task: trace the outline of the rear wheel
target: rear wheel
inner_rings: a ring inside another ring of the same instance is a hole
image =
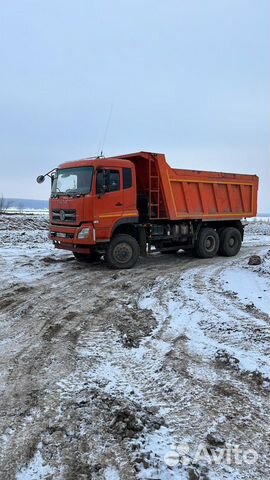
[[[92,262],[100,260],[101,257],[102,256],[95,252],[88,254],[73,252],[73,254],[76,259],[77,260],[81,262],[92,263]]]
[[[202,228],[199,233],[196,243],[195,248],[196,255],[201,258],[211,258],[215,256],[219,248],[219,236],[217,232],[213,229],[211,228]]]
[[[237,228],[232,227],[228,227],[223,229],[220,235],[220,244],[219,253],[224,256],[230,257],[231,256],[235,256],[239,251],[241,247],[242,241],[241,233],[240,232]]]

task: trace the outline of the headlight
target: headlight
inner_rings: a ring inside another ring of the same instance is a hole
[[[82,229],[78,234],[78,239],[84,239],[89,237],[90,233],[90,228],[88,227],[86,227]]]

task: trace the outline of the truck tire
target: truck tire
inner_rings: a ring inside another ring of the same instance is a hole
[[[220,236],[220,246],[219,251],[220,255],[227,256],[227,257],[234,256],[238,253],[241,247],[242,241],[241,233],[240,232],[237,228],[233,227],[228,227],[224,229],[223,229]]]
[[[220,243],[219,246],[218,255],[222,255],[221,250],[221,238],[222,232],[228,227],[226,227],[222,226],[224,227],[219,227],[217,228],[217,232],[219,236]]]
[[[139,257],[140,252],[140,248],[138,243],[135,238],[130,235],[126,234],[119,234],[112,238],[107,249],[105,256],[105,260],[108,265],[113,268],[118,269],[128,269],[133,267],[137,261]]]
[[[205,227],[200,230],[196,243],[195,248],[196,255],[201,258],[211,258],[215,256],[218,251],[220,242],[218,233],[212,228],[209,228]]]
[[[92,263],[92,262],[100,260],[101,255],[98,254],[94,252],[89,254],[80,253],[76,252],[73,252],[74,257],[80,262]]]
[[[217,229],[217,233],[218,233],[220,239],[222,233],[225,228],[228,228],[223,226],[222,227],[218,227]]]

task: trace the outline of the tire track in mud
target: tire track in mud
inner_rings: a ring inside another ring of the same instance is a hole
[[[262,378],[260,374],[247,372],[239,372],[233,363],[227,362],[222,358],[220,364],[208,355],[197,354],[194,346],[190,349],[190,332],[188,320],[195,315],[200,315],[197,326],[220,345],[225,341],[225,348],[233,345],[230,335],[224,337],[222,330],[216,328],[220,318],[234,319],[241,334],[236,340],[236,344],[244,349],[248,347],[256,351],[260,345],[262,354],[266,354],[266,330],[269,324],[269,317],[261,311],[243,312],[243,305],[239,299],[229,297],[219,281],[224,269],[224,259],[216,258],[209,261],[201,261],[192,265],[196,269],[182,273],[179,287],[175,287],[176,283],[175,273],[171,275],[164,286],[163,279],[160,283],[160,289],[156,288],[151,292],[156,300],[153,305],[154,314],[162,317],[157,333],[159,338],[171,343],[173,349],[167,354],[166,377],[169,378],[168,370],[170,366],[180,377],[174,384],[172,379],[171,389],[175,394],[173,401],[173,412],[167,413],[167,421],[175,432],[179,431],[179,425],[173,426],[173,416],[177,419],[181,418],[181,434],[178,443],[186,436],[195,438],[197,442],[206,438],[203,432],[223,418],[220,429],[229,441],[241,444],[249,448],[255,445],[260,453],[260,462],[253,471],[247,467],[241,473],[241,478],[254,478],[262,467],[266,475],[266,449],[264,440],[258,444],[257,431],[266,433],[264,420],[267,409],[266,391],[261,390]],[[187,315],[187,322],[180,322],[180,331],[173,341],[171,310],[168,306],[172,297],[174,301],[177,294],[178,316]],[[188,392],[193,385],[194,390],[193,395],[187,395],[187,400],[180,396],[178,391]],[[235,259],[226,259],[226,268],[239,263],[239,257]],[[240,258],[245,258],[250,253],[254,253],[253,249],[243,249]],[[201,421],[190,422],[196,410]],[[256,335],[246,337],[247,325]],[[218,473],[220,478],[227,478],[222,469]],[[243,430],[246,431],[247,438],[243,438]],[[183,429],[183,422],[190,427]],[[247,421],[247,410],[250,416]],[[209,312],[209,303],[212,307]]]
[[[267,355],[267,338],[269,338],[269,316],[265,313],[257,309],[253,305],[250,309],[248,303],[244,303],[234,292],[227,290],[222,278],[224,271],[224,265],[216,266],[212,269],[209,275],[203,267],[199,268],[197,273],[191,276],[191,281],[194,300],[199,304],[198,292],[204,296],[201,309],[207,318],[201,320],[200,325],[207,333],[209,337],[215,339],[220,344],[230,347],[235,347],[240,350],[246,350],[250,353],[258,353],[265,356]],[[226,270],[230,270],[235,266],[239,266],[239,260],[233,259],[226,265]],[[243,255],[247,264],[248,257]],[[267,363],[266,357],[264,362]]]
[[[115,345],[117,341],[107,337],[106,344],[111,346],[105,352],[99,353],[99,363],[96,367],[97,375],[96,383],[98,387],[125,399],[132,394],[139,400],[143,398],[144,405],[151,405],[158,409],[166,410],[167,421],[173,435],[179,435],[179,418],[181,418],[181,428],[186,427],[186,435],[190,436],[191,429],[196,432],[197,441],[205,439],[205,432],[214,424],[220,421],[226,411],[223,430],[229,434],[231,439],[238,439],[243,426],[250,425],[243,414],[246,407],[257,415],[256,393],[250,391],[250,385],[243,385],[243,379],[222,365],[219,371],[215,362],[208,364],[207,360],[188,350],[188,339],[183,332],[175,338],[170,330],[170,316],[160,321],[148,339],[143,340],[139,351],[117,352]],[[165,291],[175,291],[181,299],[181,307],[184,309],[192,299],[175,289],[175,281],[179,273],[174,271],[161,282],[161,287],[156,286],[153,293],[158,299],[158,303],[164,308],[167,302],[163,299]],[[196,292],[204,292],[211,289],[199,282],[196,274],[193,286]],[[204,266],[195,259],[191,265],[196,267],[196,271],[201,271],[202,279],[209,262]],[[218,265],[213,268],[214,272],[219,270],[222,259],[215,259],[210,262]],[[264,422],[263,417],[259,415],[257,424],[258,428],[264,429]],[[83,371],[87,371],[87,367],[83,368],[80,364],[80,375],[84,376]],[[220,413],[220,403],[221,399],[226,407]],[[194,310],[189,310],[188,314],[200,310],[197,304]],[[115,364],[119,367],[117,372],[112,371]],[[251,478],[247,471],[242,478]],[[222,297],[224,292],[220,291],[216,293]],[[250,437],[245,445],[250,447]],[[102,338],[100,349],[105,344]],[[221,299],[223,310],[224,308],[223,297]],[[97,349],[96,338],[93,343]],[[90,338],[85,342],[89,346]],[[235,406],[236,399],[240,405]],[[166,349],[165,356],[162,347]],[[80,383],[79,377],[75,383]],[[188,270],[187,275],[192,278]],[[157,463],[159,469],[161,464]]]
[[[176,285],[180,277],[189,276],[194,290],[210,296],[211,288],[203,283],[203,273],[209,268],[221,272],[224,259],[216,258],[210,261],[195,260],[185,255],[179,255],[173,259],[154,256],[140,262],[134,270],[127,272],[110,272],[102,263],[86,267],[71,261],[58,267],[62,272],[51,272],[40,281],[32,284],[30,289],[16,293],[15,302],[2,308],[1,318],[6,328],[3,332],[4,339],[11,339],[5,351],[3,367],[9,374],[5,379],[1,421],[4,440],[0,467],[7,480],[15,478],[16,472],[33,460],[37,451],[41,451],[44,461],[52,467],[54,479],[104,478],[104,469],[112,465],[123,480],[137,478],[141,470],[156,467],[157,477],[164,466],[163,459],[146,456],[144,448],[152,432],[159,432],[163,413],[169,430],[167,441],[171,438],[177,441],[192,435],[197,440],[204,439],[208,428],[223,417],[220,429],[226,434],[238,440],[247,431],[251,440],[255,438],[255,430],[264,428],[263,416],[264,400],[262,395],[262,406],[258,408],[255,387],[242,379],[233,369],[221,368],[190,349],[188,336],[172,329],[170,315],[160,316],[167,305],[167,292],[177,295],[183,313],[187,308],[187,315],[200,311],[200,305]],[[156,318],[137,302],[146,290],[152,290],[160,306],[160,311]],[[217,301],[216,310],[227,307],[224,302],[225,293],[216,291],[214,300],[221,295],[222,301]],[[250,419],[245,417],[248,411],[256,420],[252,427]],[[140,447],[133,451],[133,439]],[[253,478],[244,471],[242,478]],[[221,413],[220,401],[224,407]]]

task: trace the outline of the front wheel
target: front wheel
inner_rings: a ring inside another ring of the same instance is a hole
[[[196,243],[195,248],[196,255],[201,258],[211,258],[215,256],[219,248],[219,236],[218,234],[214,229],[205,227],[200,230]]]
[[[110,267],[117,269],[128,269],[133,267],[137,261],[139,257],[140,251],[139,245],[135,238],[129,235],[125,234],[119,234],[114,237],[109,244],[105,256],[105,260]]]
[[[220,235],[220,244],[219,253],[224,256],[230,257],[231,256],[235,256],[239,251],[241,247],[242,241],[241,233],[240,232],[237,228],[233,227],[227,227],[222,230],[222,231]]]

